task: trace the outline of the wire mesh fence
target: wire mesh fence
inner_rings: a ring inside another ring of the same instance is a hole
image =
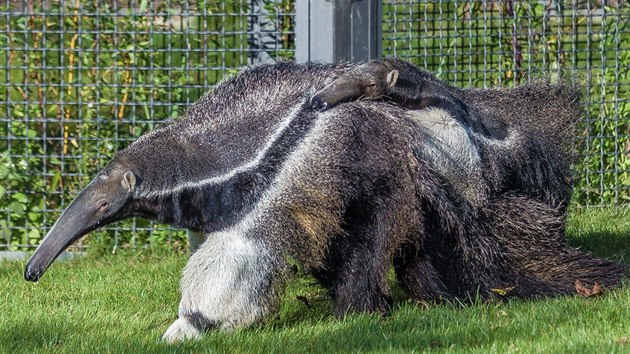
[[[293,57],[293,3],[286,1],[255,1],[243,0],[217,1],[123,1],[115,0],[93,1],[6,1],[0,5],[0,95],[0,147],[2,163],[0,167],[0,249],[23,249],[37,245],[59,214],[98,170],[118,151],[163,120],[176,117],[215,83],[246,65],[280,57]],[[114,240],[114,245],[135,247],[160,243],[177,247],[186,241],[182,232],[139,219],[119,223],[96,234],[91,241]]]
[[[0,8],[0,127],[0,249],[28,249],[39,243],[58,215],[117,150],[166,119],[174,118],[217,82],[248,64],[294,57],[295,0],[231,0],[217,1],[173,0],[153,1],[139,0],[3,1]],[[585,86],[587,119],[582,124],[576,146],[580,156],[576,169],[577,189],[575,203],[582,206],[629,205],[630,173],[630,49],[629,6],[621,1],[596,2],[588,1],[383,1],[383,54],[406,58],[459,86],[507,86],[546,76],[567,78]],[[90,242],[126,247],[161,245],[176,249],[185,245],[185,233],[140,219],[121,222],[93,235]]]
[[[481,87],[510,86],[542,78],[562,78],[584,87],[586,120],[581,124],[575,146],[579,156],[575,169],[576,192],[573,203],[582,206],[630,205],[630,8],[626,1],[586,1],[568,0],[522,1],[384,1],[383,38],[383,50],[385,54],[406,58],[435,73],[441,78],[462,87]]]

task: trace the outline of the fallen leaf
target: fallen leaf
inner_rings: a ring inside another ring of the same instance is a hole
[[[597,282],[595,282],[592,288],[588,288],[590,287],[584,285],[580,280],[576,280],[575,285],[576,292],[580,295],[584,297],[590,297],[600,295],[603,293],[603,289],[601,285]]]
[[[628,344],[629,341],[627,336],[625,336],[621,338],[616,341],[618,345],[624,345]]]
[[[506,296],[507,295],[513,290],[517,287],[515,286],[511,286],[513,287],[501,288],[491,288],[490,290],[502,296]]]
[[[575,283],[575,288],[578,294],[582,296],[586,297],[590,296],[590,289],[589,289],[583,285],[583,284],[580,280],[576,280]]]
[[[595,282],[592,289],[592,295],[600,295],[604,292],[603,291],[602,285],[597,282]]]

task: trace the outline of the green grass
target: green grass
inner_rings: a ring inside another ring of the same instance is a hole
[[[22,280],[23,262],[0,262],[0,353],[66,352],[118,352],[138,353],[145,352],[278,352],[282,353],[311,352],[469,352],[473,353],[546,352],[630,352],[630,285],[597,298],[567,297],[529,301],[490,302],[467,306],[448,304],[427,306],[398,298],[395,311],[387,319],[376,315],[354,315],[340,321],[331,316],[329,301],[322,290],[310,279],[301,277],[291,282],[283,298],[281,311],[265,324],[232,333],[210,332],[200,342],[187,342],[172,346],[159,342],[159,338],[176,316],[179,298],[178,283],[181,270],[186,262],[185,254],[157,255],[122,255],[118,254],[55,263],[39,283],[29,283]],[[571,215],[569,231],[572,244],[613,259],[623,259],[630,248],[630,212],[626,209],[574,210]]]

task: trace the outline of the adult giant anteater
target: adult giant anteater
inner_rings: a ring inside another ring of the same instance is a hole
[[[494,296],[493,288],[513,288],[509,295],[523,297],[574,293],[574,280],[616,286],[626,271],[619,265],[571,248],[564,241],[565,208],[570,192],[568,145],[572,136],[571,127],[580,114],[578,95],[565,85],[536,84],[509,90],[462,90],[462,102],[477,102],[483,116],[506,125],[505,137],[480,136],[441,108],[429,107],[416,111],[376,101],[358,101],[339,105],[325,111],[311,109],[309,95],[354,67],[350,65],[299,64],[284,62],[250,68],[224,82],[192,106],[184,117],[145,135],[117,154],[65,210],[25,267],[25,279],[36,282],[61,251],[90,231],[126,217],[139,216],[189,229],[206,238],[192,255],[182,274],[179,316],[162,337],[170,342],[199,335],[210,328],[233,328],[254,323],[273,311],[287,274],[287,259],[298,261],[331,292],[338,316],[355,311],[387,311],[391,300],[387,274],[392,264],[404,289],[416,299],[465,298],[471,295]]]

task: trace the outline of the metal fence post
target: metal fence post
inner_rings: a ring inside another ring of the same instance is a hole
[[[298,62],[310,61],[333,62],[345,61],[360,62],[379,57],[381,53],[381,33],[382,5],[380,0],[296,0],[296,58]]]

